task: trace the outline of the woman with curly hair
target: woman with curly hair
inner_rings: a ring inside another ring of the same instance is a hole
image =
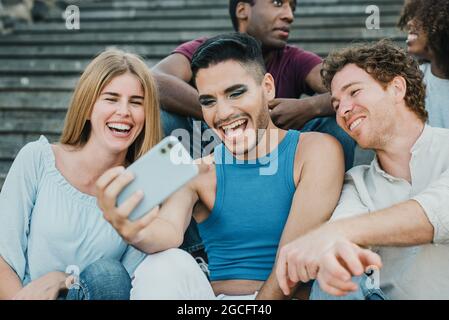
[[[436,127],[440,127],[449,128],[449,28],[449,0],[406,0],[398,25],[401,29],[408,31],[407,47],[409,53],[415,55],[423,62],[421,69],[424,74],[424,80],[427,86],[426,93],[426,108],[429,113],[429,124]]]

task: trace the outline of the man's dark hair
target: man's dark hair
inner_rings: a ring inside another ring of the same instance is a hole
[[[247,34],[235,32],[216,36],[207,40],[197,49],[192,58],[191,66],[193,83],[196,87],[196,77],[199,70],[207,68],[212,65],[231,60],[238,62],[251,73],[258,82],[261,82],[266,72],[260,42]]]
[[[255,0],[230,0],[229,3],[229,12],[234,30],[237,31],[238,31],[238,20],[236,14],[236,9],[239,2],[247,3],[251,5],[254,5]]]
[[[449,43],[448,39],[449,31],[449,0],[407,0],[404,6],[398,25],[402,30],[407,29],[407,23],[413,19],[422,28],[428,39],[428,45],[435,55],[438,66],[442,69],[445,74],[445,77],[449,78]]]
[[[354,64],[369,74],[379,83],[385,88],[396,76],[400,76],[405,79],[407,86],[405,100],[407,107],[413,111],[424,123],[428,119],[428,114],[425,108],[425,86],[423,82],[423,74],[419,68],[418,62],[412,57],[407,55],[405,51],[397,46],[389,40],[384,39],[378,42],[367,44],[361,44],[346,48],[330,53],[328,57],[323,61],[323,67],[321,71],[324,86],[331,91],[331,84],[334,76],[348,64]]]

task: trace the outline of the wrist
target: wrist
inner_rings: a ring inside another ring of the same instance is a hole
[[[337,221],[327,224],[329,234],[334,234],[336,239],[337,238],[351,242],[357,245],[361,245],[361,239],[359,239],[357,231],[358,229],[353,227],[349,224],[347,219]]]
[[[324,117],[331,116],[335,115],[335,111],[332,106],[330,94],[322,94],[320,97],[315,100],[311,107],[313,110],[315,117]]]

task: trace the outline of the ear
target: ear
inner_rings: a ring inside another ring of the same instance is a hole
[[[395,98],[395,102],[399,103],[400,102],[404,100],[407,90],[407,84],[405,79],[401,76],[397,76],[391,81],[390,85],[394,93]]]
[[[248,20],[250,14],[251,6],[249,3],[240,2],[237,4],[236,11],[236,16],[238,23],[238,31],[241,32],[245,33],[247,28]]]
[[[273,77],[270,73],[266,73],[262,82],[262,87],[263,85],[265,95],[268,101],[271,101],[276,98],[275,97],[276,92],[275,89],[275,82]]]

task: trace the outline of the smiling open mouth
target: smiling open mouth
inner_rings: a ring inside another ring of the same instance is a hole
[[[412,43],[418,39],[418,35],[414,33],[410,33],[409,32],[408,37],[406,41],[407,44],[411,44]]]
[[[108,123],[107,126],[113,133],[121,135],[126,135],[130,132],[132,128],[130,125],[121,123]]]
[[[352,123],[351,124],[349,127],[349,129],[351,132],[357,128],[364,120],[364,118],[360,118],[358,119]]]
[[[248,120],[246,119],[240,119],[224,126],[221,126],[221,131],[222,129],[226,138],[231,139],[235,138],[243,134],[247,126]]]

